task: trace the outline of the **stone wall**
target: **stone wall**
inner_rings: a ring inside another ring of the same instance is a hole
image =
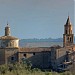
[[[29,61],[31,62],[32,66],[32,67],[43,68],[49,68],[50,66],[50,52],[46,51],[48,52],[44,51],[46,52],[34,52],[36,53],[32,52],[28,52],[24,53],[26,52],[21,53],[23,52],[17,54],[19,54],[19,62],[23,61],[22,60],[22,58],[24,58]],[[26,57],[24,57],[24,54],[26,54]]]
[[[12,49],[8,48],[6,49],[5,50],[5,63],[13,63],[18,61],[18,54],[17,54],[19,49],[17,48],[10,48]]]
[[[4,64],[5,62],[5,50],[4,49],[0,49],[0,64]]]

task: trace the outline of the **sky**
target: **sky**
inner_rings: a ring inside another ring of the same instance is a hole
[[[70,16],[70,19],[73,26],[73,29],[75,29],[74,26],[74,0],[0,0],[0,36],[3,36],[4,34],[4,29],[7,24],[7,21],[11,29],[11,35],[17,37],[21,39],[40,38],[38,39],[45,38],[58,38],[63,37],[64,29],[64,25],[66,22],[68,15]],[[75,31],[74,32],[75,34]]]

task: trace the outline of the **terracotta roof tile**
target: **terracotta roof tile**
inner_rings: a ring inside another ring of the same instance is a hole
[[[41,48],[39,47],[35,48],[21,48],[20,47],[19,52],[38,52],[47,51],[51,51],[50,47],[44,47],[46,48],[42,47]]]

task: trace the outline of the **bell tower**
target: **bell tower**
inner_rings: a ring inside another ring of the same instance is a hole
[[[64,30],[63,39],[63,47],[69,46],[73,44],[74,42],[74,36],[73,32],[72,25],[70,21],[70,18],[69,15],[66,23],[64,26]]]
[[[10,36],[10,28],[7,22],[7,26],[5,28],[5,36]]]

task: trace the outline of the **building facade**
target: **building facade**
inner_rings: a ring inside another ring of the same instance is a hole
[[[74,36],[72,28],[72,24],[71,24],[69,16],[68,17],[66,24],[64,26],[63,42],[63,47],[58,46],[46,47],[42,47],[30,48],[26,48],[22,47],[22,49],[19,45],[19,39],[15,37],[11,36],[10,29],[9,25],[7,23],[7,26],[5,28],[5,35],[1,37],[0,38],[0,64],[6,64],[18,62],[22,62],[23,59],[26,60],[30,61],[32,65],[32,67],[46,69],[48,68],[57,69],[59,65],[64,63],[66,59],[66,62],[70,62],[72,60],[70,59],[75,59],[74,52],[75,54],[74,50],[75,52],[74,37]]]

